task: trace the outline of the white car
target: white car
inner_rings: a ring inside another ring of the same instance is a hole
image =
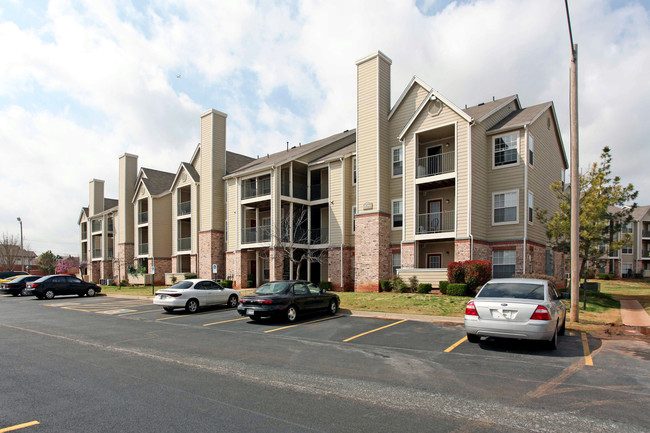
[[[558,342],[558,335],[563,335],[565,331],[566,309],[554,286],[548,281],[540,279],[511,278],[490,280],[466,306],[464,321],[468,341],[474,343],[479,342],[482,336],[534,340],[542,340],[550,350],[556,350]]]
[[[168,288],[157,291],[153,300],[153,304],[162,306],[164,310],[170,312],[177,308],[183,308],[189,313],[195,313],[199,307],[224,304],[232,308],[236,307],[240,298],[240,294],[237,290],[226,288],[211,280],[201,279],[187,279],[179,282]]]

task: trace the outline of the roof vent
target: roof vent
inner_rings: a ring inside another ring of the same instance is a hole
[[[493,103],[495,100],[495,96],[493,96]]]
[[[481,103],[480,103],[476,106],[482,106],[486,103],[483,102]]]

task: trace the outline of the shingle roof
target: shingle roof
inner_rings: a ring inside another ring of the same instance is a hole
[[[650,206],[639,206],[632,212],[633,220],[638,221],[642,219],[650,209]]]
[[[309,163],[314,163],[320,161],[341,157],[348,155],[348,154],[356,152],[356,140],[350,144],[341,148],[339,148],[327,154],[314,159],[309,161]]]
[[[200,176],[193,165],[189,163],[183,162],[182,161],[181,165],[188,173],[195,183],[200,181]]]
[[[282,151],[255,159],[251,162],[232,172],[231,174],[242,174],[247,172],[254,171],[285,163],[289,161],[294,160],[330,143],[334,143],[348,136],[355,135],[357,130],[349,130],[300,146],[295,146],[287,151]],[[344,143],[341,147],[345,146],[349,143]]]
[[[119,203],[117,199],[104,198],[104,209],[105,211],[113,208],[118,207],[118,203]]]
[[[168,192],[175,177],[175,173],[171,173],[143,167],[142,169],[143,175],[142,180],[150,194],[153,196]]]
[[[549,108],[553,104],[550,102],[544,103],[514,111],[509,114],[503,119],[487,131],[490,132],[522,126],[530,123],[539,116],[539,114]]]
[[[498,99],[466,108],[463,111],[469,115],[474,119],[479,119],[501,105],[505,103],[509,100],[517,98],[517,95],[511,95],[506,97]]]
[[[226,151],[226,173],[229,174],[233,172],[251,162],[255,160],[255,158],[250,157],[240,154],[234,152]]]
[[[89,208],[87,207],[82,207],[82,211],[85,215],[87,218],[89,214]]]

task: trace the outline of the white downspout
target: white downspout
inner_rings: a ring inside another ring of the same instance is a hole
[[[524,127],[524,142],[522,147],[524,150],[524,199],[523,238],[523,275],[527,274],[526,270],[527,266],[527,237],[528,215],[528,145],[528,128],[526,124]]]

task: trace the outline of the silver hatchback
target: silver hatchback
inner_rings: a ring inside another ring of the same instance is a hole
[[[565,331],[566,309],[554,286],[548,281],[539,279],[512,278],[490,280],[466,306],[464,321],[468,342],[478,343],[482,337],[497,337],[544,341],[549,349],[556,350],[558,342],[558,335],[563,335]]]

